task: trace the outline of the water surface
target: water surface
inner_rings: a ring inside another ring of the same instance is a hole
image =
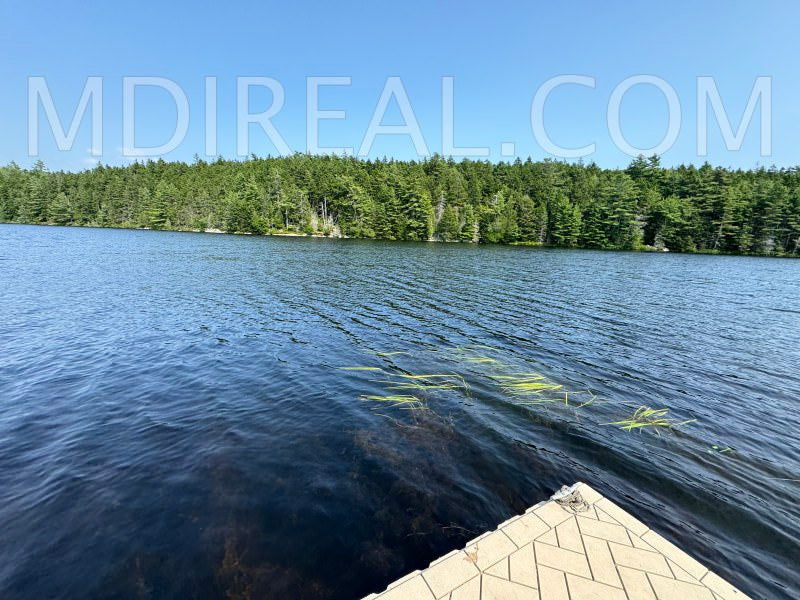
[[[3,225],[0,229],[0,592],[3,598],[197,597],[356,598],[377,590],[548,496],[562,484],[584,480],[755,597],[797,598],[800,557],[800,443],[797,439],[800,349],[800,260],[549,250],[468,245],[300,239]],[[359,396],[387,394],[375,371],[346,371],[342,366],[371,366],[398,373],[460,373],[470,388],[430,392],[427,411],[378,410]],[[599,400],[579,410],[554,404],[522,406],[491,378],[503,371],[536,371],[571,390],[590,390]],[[632,434],[608,425],[643,404],[668,408],[677,419],[698,419],[672,435]],[[470,351],[498,362],[467,361],[458,346],[491,346]],[[736,449],[721,454],[710,446]]]

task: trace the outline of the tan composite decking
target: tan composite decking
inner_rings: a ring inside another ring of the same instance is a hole
[[[463,550],[454,551],[432,563],[426,570],[414,572],[389,585],[386,591],[368,596],[364,600],[722,600],[744,599],[748,597],[629,514],[585,484],[579,483],[569,488],[564,488],[550,500],[528,509],[525,514],[511,519],[469,543]]]

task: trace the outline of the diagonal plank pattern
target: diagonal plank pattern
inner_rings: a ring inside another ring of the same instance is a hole
[[[369,595],[366,600],[743,600],[747,596],[584,483],[579,483],[561,491],[548,501],[535,506],[469,543],[463,550],[454,551],[432,563],[426,570],[414,572],[391,584],[383,593]]]

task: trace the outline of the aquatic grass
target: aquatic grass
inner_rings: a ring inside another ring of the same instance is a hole
[[[478,364],[494,364],[503,365],[498,360],[490,357],[482,356],[475,356],[473,357],[469,356],[464,358],[463,357],[464,362]]]
[[[525,373],[516,375],[501,375],[493,377],[500,385],[506,393],[514,395],[540,395],[545,392],[551,392],[563,389],[563,385],[548,381],[543,375],[536,373]]]
[[[416,396],[410,395],[387,395],[383,396],[377,395],[362,395],[360,399],[364,400],[388,404],[390,409],[397,407],[404,410],[427,410],[427,405],[425,401]]]
[[[504,385],[502,389],[513,393],[528,394],[532,393],[537,394],[547,391],[553,391],[561,389],[563,386],[560,384],[538,381],[522,381]]]
[[[403,378],[414,379],[424,379],[447,378],[457,378],[463,380],[463,376],[454,373],[446,374],[410,374],[400,373],[398,374],[393,374],[394,376]]]
[[[563,396],[561,395],[541,396],[531,400],[520,400],[516,401],[516,404],[525,406],[529,405],[562,404],[568,408],[580,409],[592,403],[596,400],[596,396],[595,396],[589,392],[578,391],[576,392],[564,392]],[[576,404],[570,404],[570,394],[575,395],[584,394],[588,393],[590,396],[589,400]]]
[[[491,375],[490,378],[496,382],[504,393],[514,398],[514,403],[523,406],[533,406],[562,404],[568,408],[572,408],[576,411],[596,401],[596,396],[588,390],[565,390],[564,385],[551,381],[544,375],[538,372],[523,370],[504,374]],[[574,397],[588,396],[588,400],[576,401]]]
[[[497,350],[487,346],[475,345],[437,350],[433,348],[432,353],[442,352],[447,360],[460,364],[465,371],[493,381],[514,405],[526,407],[562,406],[567,409],[572,409],[575,419],[579,419],[579,410],[599,401],[597,396],[589,390],[570,390],[539,372],[530,370],[518,364],[513,367],[509,364],[502,362],[502,357],[487,356],[485,350]],[[428,410],[427,399],[438,392],[446,393],[463,389],[464,393],[470,395],[468,383],[464,375],[456,372],[446,373],[410,373],[367,366],[340,367],[345,370],[381,373],[384,377],[371,380],[385,387],[386,395],[362,395],[360,399],[377,403],[379,407],[415,411]],[[681,421],[671,417],[668,408],[654,408],[642,405],[637,407],[629,417],[599,425],[613,425],[627,432],[650,430],[661,436],[662,431],[672,431],[697,420],[691,419]],[[710,446],[709,453],[732,454],[736,451],[729,447]],[[375,352],[380,356],[387,357],[411,354],[403,351],[390,352]],[[473,366],[486,365],[487,370],[473,371]]]
[[[387,373],[388,379],[377,379],[372,381],[386,385],[388,390],[416,390],[420,392],[442,391],[462,389],[464,393],[469,394],[469,387],[465,379],[460,375],[452,373],[447,374],[443,373],[417,374],[397,373]]]
[[[569,401],[569,397],[571,393],[573,397],[574,396],[584,394],[589,394],[589,399],[576,405],[573,405],[574,408],[579,409],[593,403],[598,398],[591,391],[586,390],[584,391],[575,391],[571,392],[565,391],[564,394],[564,400],[565,406],[570,406]]]
[[[482,345],[475,345],[471,346],[458,346],[453,349],[456,355],[453,359],[468,364],[484,364],[502,367],[508,367],[509,365],[502,362],[496,358],[486,355],[485,350],[496,351],[497,349],[490,346]]]
[[[513,373],[509,375],[496,375],[491,378],[500,381],[511,381],[522,380],[537,381],[546,379],[543,375],[537,373],[530,372],[528,373]]]
[[[417,373],[399,372],[395,369],[387,369],[370,366],[353,365],[338,367],[342,370],[361,372],[379,373],[382,377],[370,380],[381,385],[387,393],[383,395],[360,395],[361,400],[379,403],[382,408],[395,408],[403,410],[424,410],[428,409],[427,403],[429,394],[460,390],[469,395],[469,387],[464,377],[457,373]],[[410,353],[398,351],[375,353],[383,356],[396,356]],[[401,392],[411,392],[406,395]]]
[[[461,346],[452,347],[439,350],[432,350],[432,352],[439,352],[445,355],[447,360],[469,364],[488,364],[506,367],[508,366],[496,358],[486,355],[486,350],[493,351],[497,351],[496,348],[486,345],[463,345]]]
[[[487,356],[487,351],[497,351],[493,347],[482,345],[464,345],[431,352],[456,352],[455,356],[447,356],[447,360],[456,362],[466,369],[473,365],[487,365],[491,372],[482,372],[482,376],[495,382],[505,395],[510,397],[515,404],[522,406],[562,405],[577,411],[595,402],[596,398],[591,392],[584,390],[567,390],[562,384],[551,381],[545,375],[518,365],[512,366],[501,361],[502,357]],[[383,377],[370,380],[383,386],[388,395],[361,396],[362,398],[404,409],[415,409],[425,407],[428,397],[439,392],[461,391],[470,396],[469,385],[464,375],[456,372],[409,373],[364,366],[350,366],[347,370],[380,372]],[[409,353],[398,351],[394,352],[375,352],[381,356],[395,356]],[[402,395],[406,392],[414,395]]]
[[[402,380],[408,380],[412,382],[422,382],[427,385],[441,385],[449,383],[456,387],[464,388],[465,392],[469,390],[469,386],[466,380],[462,375],[455,373],[414,374],[398,373],[390,373],[389,377],[395,377]]]
[[[671,431],[678,427],[697,421],[693,419],[681,421],[677,421],[669,416],[669,408],[656,409],[646,406],[639,406],[631,417],[616,422],[604,423],[601,425],[614,425],[625,431],[642,430],[646,428],[650,428],[659,435],[662,430],[667,431]]]
[[[411,381],[402,381],[398,382],[389,380],[378,380],[378,382],[392,384],[386,387],[390,390],[414,389],[423,391],[428,390],[454,389],[462,387],[453,383],[427,384],[419,383]]]

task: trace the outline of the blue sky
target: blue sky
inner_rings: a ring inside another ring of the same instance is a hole
[[[516,2],[495,6],[485,2],[316,2],[303,5],[273,2],[141,2],[125,4],[93,2],[46,3],[27,0],[0,0],[0,79],[0,165],[13,160],[26,167],[35,160],[27,155],[27,77],[44,76],[66,127],[88,76],[103,76],[103,163],[124,164],[130,160],[122,157],[122,77],[155,76],[173,79],[187,94],[192,116],[184,143],[163,158],[190,161],[195,153],[204,155],[203,77],[218,77],[218,153],[232,159],[236,154],[236,77],[267,76],[279,80],[285,89],[285,106],[272,121],[292,150],[306,150],[306,76],[351,76],[351,86],[323,88],[319,108],[346,110],[347,119],[320,122],[320,146],[359,146],[388,76],[401,77],[430,152],[441,152],[441,77],[455,77],[455,145],[490,147],[492,160],[500,160],[500,142],[514,142],[516,156],[547,158],[531,131],[531,101],[538,87],[554,75],[579,74],[596,78],[596,89],[568,85],[555,89],[545,106],[544,125],[555,142],[568,148],[596,143],[596,152],[584,158],[606,167],[625,166],[631,159],[614,145],[607,128],[606,109],[613,88],[628,77],[645,73],[665,79],[676,91],[682,107],[682,124],[676,144],[662,156],[664,165],[703,162],[739,167],[800,165],[797,142],[800,137],[800,71],[797,67],[800,6],[797,2],[715,2],[629,3],[620,1],[552,3]],[[696,150],[696,77],[713,75],[733,126],[737,126],[757,76],[772,77],[772,156],[760,157],[757,113],[739,151],[726,151],[715,118],[710,119],[708,157],[698,157]],[[653,87],[637,86],[626,94],[621,106],[621,127],[631,145],[652,148],[666,134],[668,106],[662,94]],[[136,144],[157,145],[170,138],[174,125],[175,106],[165,92],[151,88],[137,92]],[[88,112],[71,152],[59,152],[46,126],[40,138],[40,156],[51,169],[80,170],[92,164]],[[409,137],[379,136],[369,156],[417,157]],[[259,155],[278,153],[266,136],[253,126],[249,150]],[[271,96],[262,89],[251,98],[251,111],[264,110]],[[400,111],[392,104],[383,123],[400,124]]]

